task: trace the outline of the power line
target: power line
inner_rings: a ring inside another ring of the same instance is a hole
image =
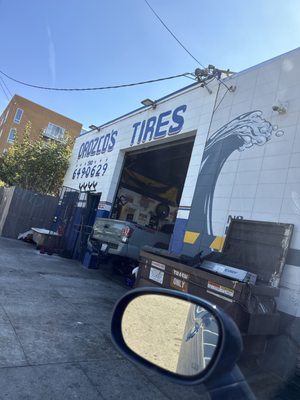
[[[222,97],[217,105],[216,104],[213,110],[213,114],[212,112],[213,116],[223,101],[225,97],[230,90],[231,89],[227,88]],[[220,92],[218,92],[217,97],[219,93]]]
[[[9,96],[7,94],[1,81],[0,82],[0,86],[2,90],[2,91],[9,102]]]
[[[17,79],[12,77],[0,70],[0,74],[1,74],[10,80],[20,84],[26,86],[38,89],[54,91],[92,91],[101,90],[114,89],[128,87],[135,86],[152,83],[162,81],[174,79],[181,77],[189,77],[194,75],[191,73],[185,73],[171,76],[167,77],[143,81],[132,83],[116,85],[99,87],[77,88],[59,88],[42,86],[28,83]]]
[[[183,44],[168,27],[156,12],[151,6],[148,2],[147,0],[144,0],[145,2],[153,13],[161,23],[168,31],[172,36],[187,53],[203,68],[205,68],[201,63],[200,61],[196,59],[193,55]]]
[[[2,90],[2,91],[4,94],[7,100],[9,101],[9,98],[4,88],[4,87],[0,81],[0,86]]]
[[[193,55],[183,44],[168,27],[156,12],[152,7],[147,0],[144,0],[145,2],[153,13],[165,28],[179,44],[203,69],[206,69],[200,61],[196,59]],[[231,87],[229,87],[217,76],[215,76],[216,79],[227,88],[227,90],[231,91]]]
[[[13,96],[6,84],[4,79],[0,76],[0,78],[4,86],[11,97],[13,97]]]

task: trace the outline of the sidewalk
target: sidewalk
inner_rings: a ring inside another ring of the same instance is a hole
[[[72,399],[97,400],[120,399],[129,400],[206,399],[201,386],[189,387],[175,385],[151,372],[138,368],[121,356],[115,349],[110,340],[110,316],[116,300],[126,292],[127,288],[119,283],[110,279],[99,270],[87,270],[78,262],[55,256],[42,255],[31,245],[15,240],[0,238],[0,399],[13,400],[67,400]]]

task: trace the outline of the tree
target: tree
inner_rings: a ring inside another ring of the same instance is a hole
[[[68,167],[73,145],[72,140],[69,138],[63,141],[49,140],[45,141],[42,135],[37,139],[30,139],[31,124],[28,120],[22,139],[17,136],[12,146],[10,146],[7,152],[0,157],[0,180],[4,181],[8,186],[18,186],[38,193],[45,194],[57,195],[61,186]]]

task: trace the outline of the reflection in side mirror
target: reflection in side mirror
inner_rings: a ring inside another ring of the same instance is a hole
[[[112,340],[123,355],[139,365],[149,368],[177,383],[189,385],[203,383],[212,399],[241,399],[256,400],[243,375],[236,364],[242,350],[242,339],[238,328],[232,319],[219,307],[205,300],[193,295],[169,289],[149,287],[136,289],[127,293],[117,302],[112,316],[111,327]]]
[[[204,371],[209,364],[217,349],[219,340],[219,326],[215,317],[210,311],[201,306],[179,298],[155,294],[145,294],[134,298],[127,306],[124,311],[121,324],[122,333],[125,343],[132,351],[151,363],[170,372],[186,376],[194,376]]]

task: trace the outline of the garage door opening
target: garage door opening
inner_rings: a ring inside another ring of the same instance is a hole
[[[129,221],[159,231],[171,234],[174,226],[188,168],[194,141],[194,137],[185,140],[168,143],[164,145],[154,146],[143,150],[126,153],[122,172],[119,185],[111,214],[111,218]]]

